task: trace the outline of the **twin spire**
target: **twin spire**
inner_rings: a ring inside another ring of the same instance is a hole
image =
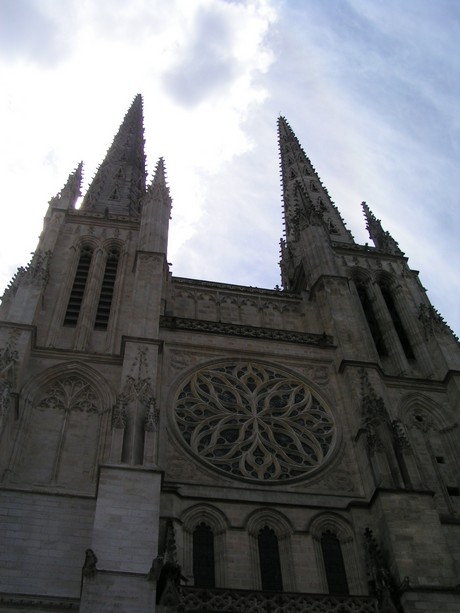
[[[146,190],[146,172],[144,146],[143,107],[142,98],[139,93],[134,99],[102,163],[94,176],[81,205],[82,210],[140,217],[143,202],[153,199],[161,203],[166,212],[170,211],[171,201],[166,183],[163,158],[158,162],[152,184]],[[294,251],[301,231],[308,226],[319,226],[332,242],[353,245],[354,241],[340,214],[286,119],[278,117],[278,132],[284,209],[285,239],[282,243],[282,251]],[[395,240],[382,229],[380,221],[371,212],[364,202],[363,207],[370,236],[377,249],[391,253],[402,254]],[[74,172],[70,174],[66,184],[59,194],[51,200],[52,206],[62,208],[74,206],[77,199],[81,194],[82,168],[81,162]]]

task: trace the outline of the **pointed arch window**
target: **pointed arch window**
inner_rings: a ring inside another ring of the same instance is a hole
[[[266,526],[259,531],[258,538],[258,546],[260,566],[260,570],[262,585],[262,590],[267,591],[283,591],[279,550],[278,539],[274,531]]]
[[[454,430],[455,419],[447,417],[448,413],[421,396],[409,400],[406,426],[410,434],[411,445],[417,458],[423,486],[435,491],[434,501],[440,513],[458,514],[460,508],[459,489],[460,460],[453,451],[456,447],[452,434]]]
[[[357,291],[368,326],[377,351],[380,357],[384,357],[388,356],[388,352],[384,342],[382,334],[370,300],[365,285],[362,283],[356,282]]]
[[[74,281],[70,295],[68,304],[64,319],[63,325],[69,327],[76,327],[80,311],[87,282],[88,276],[93,254],[93,249],[89,246],[83,246],[81,250],[80,257],[75,276]]]
[[[349,594],[349,590],[341,546],[340,542],[336,535],[328,530],[321,535],[321,547],[329,593],[334,594],[340,594],[344,595]]]
[[[196,587],[209,588],[215,587],[215,570],[214,547],[214,535],[212,529],[202,521],[195,529],[193,533],[193,568],[194,584]]]
[[[94,327],[95,330],[106,330],[108,325],[116,278],[120,253],[118,249],[114,248],[109,251],[108,254],[99,298]]]
[[[415,357],[407,335],[396,307],[393,297],[389,288],[384,285],[380,285],[380,289],[393,323],[395,329],[400,341],[402,347],[407,359],[414,361]]]

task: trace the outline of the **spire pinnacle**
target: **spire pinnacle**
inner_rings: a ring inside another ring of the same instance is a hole
[[[165,196],[170,200],[169,189],[166,182],[166,172],[165,167],[164,158],[160,157],[157,163],[152,181],[148,188],[149,191],[153,193],[155,192],[157,193],[161,192],[161,196]]]
[[[166,174],[164,161],[161,157],[156,166],[152,181],[148,187],[142,204],[141,223],[139,239],[139,248],[146,251],[150,250],[166,254],[168,236],[169,222],[172,202],[166,179]]]
[[[389,253],[399,255],[403,255],[403,254],[399,247],[397,242],[393,239],[389,232],[383,230],[380,220],[375,217],[366,203],[367,202],[362,202],[362,206],[366,222],[366,228],[372,241],[377,249]]]
[[[81,209],[103,212],[107,209],[112,213],[127,214],[136,216],[140,214],[141,199],[145,191],[145,163],[142,97],[139,93],[134,99],[102,163],[98,169],[86,194]]]
[[[70,173],[64,187],[53,197],[51,199],[49,203],[52,208],[74,208],[77,199],[81,194],[83,166],[83,162],[80,162],[77,166],[75,170]]]

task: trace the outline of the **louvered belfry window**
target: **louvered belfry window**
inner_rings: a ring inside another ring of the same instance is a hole
[[[116,249],[111,249],[108,254],[97,310],[94,327],[95,330],[107,330],[108,324],[113,296],[119,258],[120,252]]]
[[[278,541],[277,537],[273,530],[266,526],[258,532],[258,544],[262,585],[262,591],[277,591],[279,592],[283,590]]]
[[[194,584],[196,587],[209,588],[215,587],[214,549],[214,536],[211,528],[203,522],[196,527],[193,533],[193,566]]]
[[[411,360],[415,359],[415,356],[398,312],[391,293],[387,287],[381,285],[381,292],[386,304],[394,326],[407,359]]]
[[[334,594],[349,594],[349,590],[340,542],[335,534],[329,531],[322,533],[321,542],[321,546],[329,593]]]
[[[76,327],[81,307],[86,286],[93,253],[92,247],[88,246],[83,246],[81,250],[80,257],[66,312],[63,325],[69,327]]]
[[[358,294],[371,335],[378,353],[382,357],[386,357],[388,354],[377,319],[373,310],[371,302],[367,294],[365,286],[357,283],[357,288]]]

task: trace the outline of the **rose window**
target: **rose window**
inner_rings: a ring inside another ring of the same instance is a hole
[[[254,481],[275,482],[281,480],[296,479],[309,474],[324,464],[331,454],[336,440],[336,427],[332,414],[311,392],[308,386],[299,378],[261,364],[249,363],[229,363],[200,370],[194,373],[180,389],[175,406],[175,419],[182,438],[192,453],[214,468],[236,477]]]

